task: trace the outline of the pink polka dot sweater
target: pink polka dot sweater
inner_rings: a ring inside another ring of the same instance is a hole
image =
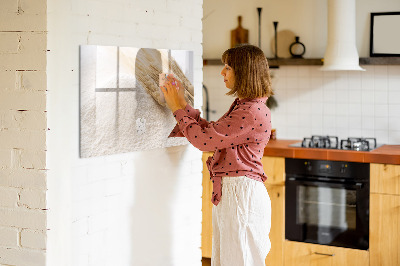
[[[263,155],[264,149],[270,139],[271,121],[270,111],[266,105],[267,96],[263,98],[249,99],[235,99],[227,113],[222,116],[217,122],[210,122],[200,117],[200,111],[188,105],[184,109],[180,109],[174,112],[174,116],[178,123],[171,133],[169,137],[186,137],[191,144],[202,151],[214,151],[214,155],[208,158],[207,163],[213,185],[213,193],[211,201],[214,205],[218,205],[221,199],[221,181],[224,176],[245,176],[263,182],[267,179],[261,161]]]

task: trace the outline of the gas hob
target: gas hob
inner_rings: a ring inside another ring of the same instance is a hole
[[[314,135],[310,137],[306,137],[300,142],[289,145],[289,146],[294,147],[310,148],[333,149],[343,150],[366,151],[370,151],[377,148],[377,147],[382,146],[377,144],[376,138],[352,137],[345,139],[338,140],[340,139],[336,136],[324,136]]]

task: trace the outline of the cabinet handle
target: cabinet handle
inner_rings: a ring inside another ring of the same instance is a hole
[[[324,253],[314,252],[314,254],[318,255],[331,256],[332,256],[332,257],[336,255],[334,254],[330,254]]]

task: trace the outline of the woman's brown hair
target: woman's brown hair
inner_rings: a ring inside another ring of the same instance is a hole
[[[234,88],[229,91],[226,95],[233,95],[242,98],[250,98],[252,99],[262,97],[268,97],[273,95],[269,70],[268,62],[262,50],[255,46],[251,45],[240,45],[240,46],[226,50],[222,56],[222,63],[226,64],[233,69],[235,76],[235,83]]]

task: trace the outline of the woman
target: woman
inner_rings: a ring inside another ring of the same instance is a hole
[[[178,123],[169,137],[184,136],[197,148],[203,151],[214,151],[214,155],[208,159],[207,164],[213,184],[213,193],[212,197],[213,207],[213,240],[212,265],[233,266],[238,265],[265,265],[265,259],[270,249],[269,235],[271,219],[271,203],[266,189],[263,183],[266,179],[261,162],[264,149],[269,140],[271,127],[270,111],[266,105],[266,100],[272,93],[268,64],[266,58],[260,49],[251,45],[244,45],[226,50],[222,56],[222,61],[225,65],[221,72],[225,85],[229,90],[228,95],[233,95],[237,97],[226,114],[215,122],[209,122],[204,119],[200,118],[200,111],[194,109],[184,101],[183,95],[179,89],[179,82],[171,77],[162,89],[168,106],[173,113]]]

